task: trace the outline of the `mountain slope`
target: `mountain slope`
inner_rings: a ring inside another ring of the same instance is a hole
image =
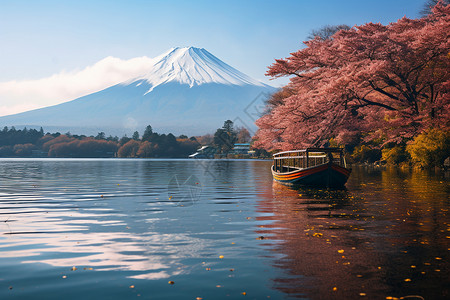
[[[13,126],[43,127],[47,131],[53,131],[92,134],[102,131],[111,134],[131,133],[135,130],[141,131],[145,126],[150,125],[159,132],[171,132],[178,134],[196,135],[211,132],[220,127],[226,119],[238,120],[237,125],[248,125],[252,131],[256,129],[252,118],[244,111],[260,93],[272,93],[275,89],[251,78],[223,62],[204,49],[190,47],[188,48],[175,48],[154,59],[154,64],[148,73],[98,92],[57,105],[8,116],[0,117],[0,126]]]
[[[177,82],[183,84],[188,84],[190,87],[207,83],[218,83],[232,85],[252,85],[263,86],[263,84],[255,80],[226,64],[204,49],[191,47],[187,48],[173,48],[166,53],[156,58],[151,73],[141,77],[154,87],[169,82]]]

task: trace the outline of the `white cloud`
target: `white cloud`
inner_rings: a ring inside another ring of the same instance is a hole
[[[35,80],[14,81],[0,82],[0,116],[8,115],[42,107],[53,105],[68,101],[103,89],[146,73],[151,69],[153,59],[146,57],[140,57],[124,60],[110,56],[103,59],[91,66],[89,66],[82,70],[76,70],[69,72],[64,71],[46,78]]]

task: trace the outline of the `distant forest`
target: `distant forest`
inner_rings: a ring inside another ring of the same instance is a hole
[[[139,157],[143,158],[152,157],[160,157],[183,158],[193,153],[199,148],[200,144],[195,137],[188,138],[187,136],[183,135],[176,137],[172,134],[159,134],[153,131],[151,126],[147,126],[141,138],[137,130],[131,137],[123,136],[122,138],[110,136],[106,137],[104,132],[100,132],[97,136],[73,135],[69,132],[65,134],[57,133],[44,133],[43,127],[39,130],[25,128],[19,131],[14,127],[9,128],[5,127],[0,132],[0,157],[52,157],[56,158],[61,157],[87,158],[120,157]]]

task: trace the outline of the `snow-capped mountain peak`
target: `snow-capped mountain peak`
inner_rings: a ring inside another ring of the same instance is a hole
[[[225,63],[213,55],[203,48],[187,47],[179,47],[171,49],[165,53],[153,59],[153,65],[149,73],[133,81],[145,79],[151,86],[150,92],[157,86],[170,82],[176,82],[189,85],[191,87],[208,83],[217,83],[231,85],[249,85],[264,86],[264,84],[258,81],[253,79]]]
[[[129,80],[61,104],[12,115],[0,117],[0,125],[33,128],[43,127],[48,131],[70,132],[78,134],[95,134],[101,131],[116,135],[129,134],[150,124],[158,132],[179,134],[200,135],[213,132],[222,126],[225,120],[236,120],[236,126],[245,127],[251,132],[257,130],[253,120],[259,112],[249,111],[249,105],[261,101],[268,95],[275,92],[274,88],[249,77],[225,63],[204,49],[190,47],[186,48],[174,48],[154,59],[146,60],[142,68],[143,75],[133,75]]]

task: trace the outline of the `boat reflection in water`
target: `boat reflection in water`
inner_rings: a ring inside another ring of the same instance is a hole
[[[273,279],[275,287],[291,296],[312,299],[357,299],[363,297],[370,299],[391,299],[412,296],[408,299],[449,299],[448,229],[448,184],[440,178],[421,173],[415,173],[387,170],[383,171],[357,169],[348,184],[349,190],[335,190],[299,188],[295,190],[275,182],[272,187],[266,189],[257,209],[263,215],[257,219],[270,224],[258,228],[256,233],[269,239],[265,246],[282,255],[275,263],[276,267],[286,270],[283,277]]]

